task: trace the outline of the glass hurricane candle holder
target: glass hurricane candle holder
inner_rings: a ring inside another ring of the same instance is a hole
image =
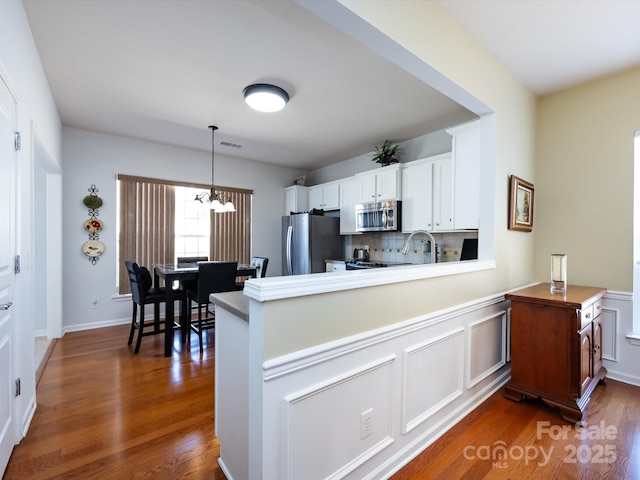
[[[567,285],[567,254],[551,254],[551,288],[550,286],[551,293],[566,293]]]

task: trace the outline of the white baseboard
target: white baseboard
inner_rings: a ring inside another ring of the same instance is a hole
[[[131,322],[131,318],[124,319],[120,319],[110,320],[98,322],[93,322],[81,324],[71,325],[64,325],[64,331],[65,333],[77,331],[81,331],[93,329],[113,326],[125,324],[129,324]]]

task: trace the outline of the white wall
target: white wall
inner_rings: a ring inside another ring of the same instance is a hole
[[[208,185],[210,181],[211,153],[186,149],[72,128],[63,128],[64,182],[63,215],[64,235],[64,325],[66,331],[109,325],[115,322],[128,322],[131,314],[131,301],[127,298],[114,298],[116,291],[116,177],[119,173],[203,184]],[[281,231],[280,220],[284,203],[284,187],[289,186],[300,171],[241,159],[225,157],[216,152],[215,165],[215,180],[218,185],[253,190],[252,247],[253,254],[270,258],[267,276],[278,275],[281,263]],[[105,252],[94,266],[81,251],[82,245],[88,238],[82,227],[89,214],[82,201],[92,183],[96,185],[103,202],[98,215],[105,225],[99,239],[105,244]],[[91,298],[98,297],[99,308],[91,308]]]
[[[444,130],[428,133],[400,143],[400,162],[402,163],[452,151],[452,137]],[[307,185],[314,185],[339,179],[348,177],[358,173],[378,168],[379,166],[371,161],[371,154],[367,153],[335,164],[312,171],[307,174]]]
[[[2,1],[0,5],[0,76],[8,85],[17,102],[18,129],[22,134],[22,150],[18,153],[17,252],[22,257],[22,271],[17,277],[17,287],[14,299],[13,315],[16,320],[18,335],[15,346],[17,375],[22,378],[22,394],[17,400],[17,415],[20,431],[25,432],[35,407],[34,321],[36,303],[48,301],[35,290],[34,270],[32,266],[35,256],[35,236],[41,234],[41,230],[34,223],[34,208],[47,208],[34,203],[34,148],[36,134],[45,149],[50,153],[53,171],[60,170],[61,123],[33,41],[22,3],[18,1]],[[58,244],[61,233],[59,226],[47,232],[53,245]],[[57,270],[54,281],[60,285],[61,272]],[[52,204],[59,212],[59,205],[56,198],[52,198]]]

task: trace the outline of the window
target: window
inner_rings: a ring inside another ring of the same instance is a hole
[[[209,257],[210,247],[210,216],[209,211],[198,202],[194,201],[196,195],[201,193],[202,189],[190,187],[175,187],[175,203],[176,207],[175,218],[175,254],[174,261],[178,257]]]
[[[213,260],[234,260],[240,263],[249,263],[251,256],[251,205],[252,191],[219,187],[215,189],[225,198],[230,197],[236,208],[236,213],[215,214],[194,199],[195,195],[211,187],[204,185],[186,184],[151,178],[118,175],[118,254],[117,267],[118,283],[117,290],[120,295],[130,293],[130,285],[124,264],[125,260],[130,259],[149,268],[158,263],[173,263],[177,256],[206,256]]]

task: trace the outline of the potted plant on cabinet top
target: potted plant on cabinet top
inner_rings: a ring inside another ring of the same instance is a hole
[[[371,160],[377,163],[381,164],[381,166],[385,166],[399,162],[398,156],[399,154],[399,144],[391,140],[387,140],[374,146],[374,151],[372,155]]]

